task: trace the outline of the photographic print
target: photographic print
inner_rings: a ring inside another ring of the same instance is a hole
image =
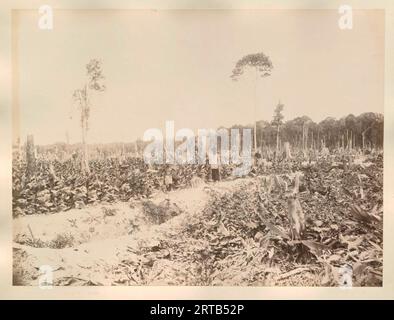
[[[385,11],[380,9],[357,9],[345,4],[335,9],[133,10],[57,9],[45,4],[37,9],[12,10],[12,262],[12,286],[196,286],[287,287],[383,287],[383,184],[385,53]]]

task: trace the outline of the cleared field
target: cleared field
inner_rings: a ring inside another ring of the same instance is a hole
[[[19,215],[14,221],[14,285],[38,285],[41,265],[50,265],[54,271],[54,285],[243,285],[266,286],[338,286],[343,284],[343,270],[349,266],[352,271],[352,286],[382,286],[383,268],[382,158],[380,154],[356,158],[348,167],[334,161],[317,162],[299,166],[300,181],[298,199],[306,219],[306,229],[301,238],[296,238],[291,231],[289,192],[295,184],[295,162],[267,169],[267,174],[252,174],[247,178],[231,179],[215,183],[210,182],[165,193],[155,189],[149,198],[132,198],[127,201],[102,202],[52,214]]]

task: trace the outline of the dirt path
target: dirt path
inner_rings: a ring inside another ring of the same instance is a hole
[[[157,193],[151,200],[155,205],[168,201],[179,208],[182,213],[159,225],[152,224],[146,219],[140,200],[132,203],[119,203],[107,205],[100,204],[82,209],[76,209],[49,215],[36,215],[19,217],[14,220],[14,284],[38,285],[40,275],[39,270],[42,265],[49,265],[53,271],[53,280],[56,285],[108,285],[121,284],[125,285],[134,283],[155,284],[150,282],[146,275],[136,279],[134,274],[138,274],[139,270],[130,270],[130,263],[124,264],[131,261],[138,266],[145,257],[141,258],[141,252],[159,252],[160,241],[173,238],[188,225],[191,220],[203,210],[210,198],[210,190],[225,192],[242,185],[250,179],[239,179],[211,184],[203,184],[194,188],[179,190],[167,193]],[[159,265],[153,267],[160,270],[171,268],[172,261],[162,259]]]

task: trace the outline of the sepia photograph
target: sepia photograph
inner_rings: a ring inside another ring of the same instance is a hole
[[[47,287],[77,286],[332,287],[382,287],[384,283],[383,238],[383,181],[385,80],[385,11],[380,9],[353,9],[347,4],[334,9],[137,10],[99,9],[58,9],[43,5],[35,9],[11,10],[12,100],[12,286]]]

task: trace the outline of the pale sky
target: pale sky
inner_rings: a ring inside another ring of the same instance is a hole
[[[64,141],[68,131],[72,143],[80,141],[79,114],[72,101],[72,92],[85,82],[85,66],[93,57],[102,61],[107,91],[94,95],[90,121],[89,142],[128,142],[140,137],[148,128],[164,128],[165,120],[175,120],[175,128],[215,128],[221,125],[250,124],[254,121],[254,94],[253,77],[247,73],[236,83],[229,78],[237,60],[248,54],[263,52],[271,58],[274,68],[270,77],[260,79],[257,88],[257,118],[271,121],[274,108],[279,100],[285,105],[285,120],[306,114],[317,122],[329,116],[339,118],[350,113],[357,115],[369,111],[383,113],[384,61],[384,11],[353,11],[353,30],[341,30],[338,26],[339,13],[335,10],[174,11],[138,10],[134,11],[54,11],[54,29],[48,32],[37,28],[38,11],[20,11],[17,34],[18,102],[20,109],[21,140],[25,140],[28,133],[34,134],[35,142],[41,144]],[[74,119],[69,120],[70,111]]]

